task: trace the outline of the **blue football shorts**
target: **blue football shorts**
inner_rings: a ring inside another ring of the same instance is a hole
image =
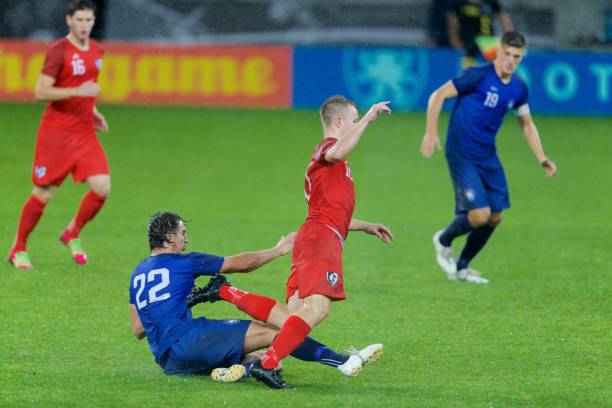
[[[176,374],[186,375],[203,374],[209,373],[212,369],[220,367],[227,367],[241,362],[244,342],[247,330],[251,322],[247,320],[213,320],[200,317],[194,320],[190,329],[170,348],[162,365],[165,374],[171,375]]]
[[[504,170],[501,166],[493,168],[479,166],[477,163],[467,160],[460,160],[453,158],[447,158],[448,165],[453,184],[455,199],[455,211],[457,214],[464,213],[474,209],[489,207],[492,212],[500,212],[510,207],[508,188]]]

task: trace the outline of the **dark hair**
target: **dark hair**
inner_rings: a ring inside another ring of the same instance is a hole
[[[330,97],[321,105],[320,110],[320,115],[324,126],[330,126],[337,115],[342,111],[349,106],[353,106],[357,109],[356,103],[343,96],[339,95],[334,96]]]
[[[518,48],[525,48],[526,44],[525,37],[520,32],[516,31],[509,31],[504,33],[501,39],[501,44],[507,46]]]
[[[151,218],[148,227],[148,237],[150,249],[163,248],[163,244],[167,241],[167,235],[173,233],[177,233],[180,221],[187,222],[182,219],[180,215],[170,212],[157,212]]]
[[[90,0],[73,0],[69,3],[67,11],[67,15],[72,16],[78,11],[87,10],[91,10],[95,15],[96,9],[95,3]]]

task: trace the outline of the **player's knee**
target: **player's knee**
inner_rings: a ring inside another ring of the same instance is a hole
[[[482,208],[476,210],[470,211],[468,215],[469,221],[472,227],[477,228],[482,226],[488,223],[491,217],[491,212],[489,208]]]
[[[313,305],[314,316],[317,322],[317,323],[322,321],[323,320],[327,317],[329,313],[330,307],[329,303],[318,303],[320,304]]]
[[[56,189],[54,186],[35,186],[33,190],[32,194],[45,203],[48,203],[53,197],[54,193]]]
[[[489,219],[488,225],[495,227],[500,224],[503,219],[503,217],[502,213],[492,213]]]
[[[108,197],[110,193],[111,189],[111,185],[110,178],[103,180],[98,180],[97,182],[93,183],[90,184],[90,189],[98,195],[104,197]]]

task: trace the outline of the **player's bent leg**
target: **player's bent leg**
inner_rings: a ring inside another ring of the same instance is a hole
[[[303,299],[304,304],[302,308],[295,313],[295,316],[298,316],[312,328],[321,322],[328,316],[331,302],[330,299],[322,295],[314,294]]]
[[[277,333],[280,331],[274,327],[256,321],[252,321],[245,335],[243,347],[243,354],[251,353],[265,347],[269,347]]]
[[[477,271],[469,267],[470,263],[483,248],[493,233],[496,227],[501,221],[503,217],[501,212],[492,212],[485,224],[478,228],[472,231],[469,235],[464,248],[457,262],[457,266],[458,270],[457,274],[458,280],[478,284],[486,284],[490,281],[485,278]]]
[[[32,193],[36,197],[46,204],[50,202],[58,188],[56,185],[51,184],[44,186],[34,186]]]
[[[481,227],[489,223],[489,219],[491,218],[491,209],[488,207],[484,207],[482,208],[478,208],[470,210],[467,214],[469,222],[474,229]]]
[[[287,302],[288,304],[288,310],[290,314],[294,314],[301,309],[304,305],[303,298],[302,300],[299,296],[299,290],[298,288],[289,298]]]
[[[501,212],[492,212],[488,222],[488,224],[494,227],[496,227],[502,222],[503,218],[503,213]]]
[[[87,178],[87,182],[89,186],[90,190],[94,192],[100,196],[107,197],[109,196],[111,189],[111,180],[110,175],[106,174],[101,174],[97,175],[94,175]]]
[[[86,180],[91,190],[86,193],[74,218],[61,234],[60,239],[63,243],[69,247],[73,260],[78,264],[82,265],[87,263],[87,255],[83,248],[79,238],[80,232],[86,224],[94,218],[103,206],[110,192],[110,176],[105,174],[89,176]]]

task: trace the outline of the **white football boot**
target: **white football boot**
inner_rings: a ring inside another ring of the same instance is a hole
[[[211,373],[211,379],[218,382],[229,383],[237,381],[245,376],[246,372],[246,368],[240,364],[235,364],[228,368],[215,368]]]
[[[441,244],[439,240],[440,237],[445,230],[438,230],[433,236],[433,242],[436,254],[436,258],[439,265],[447,275],[448,279],[452,281],[457,280],[456,262],[453,256],[451,247],[447,247]]]
[[[374,362],[380,358],[384,350],[383,344],[374,344],[360,350],[351,347],[349,350],[350,355],[349,359],[343,364],[337,367],[337,369],[347,376],[352,377],[356,377],[363,369],[366,364]]]
[[[457,280],[462,281],[478,284],[488,284],[489,280],[481,276],[479,272],[473,269],[469,268],[465,268],[457,271],[456,276]]]

